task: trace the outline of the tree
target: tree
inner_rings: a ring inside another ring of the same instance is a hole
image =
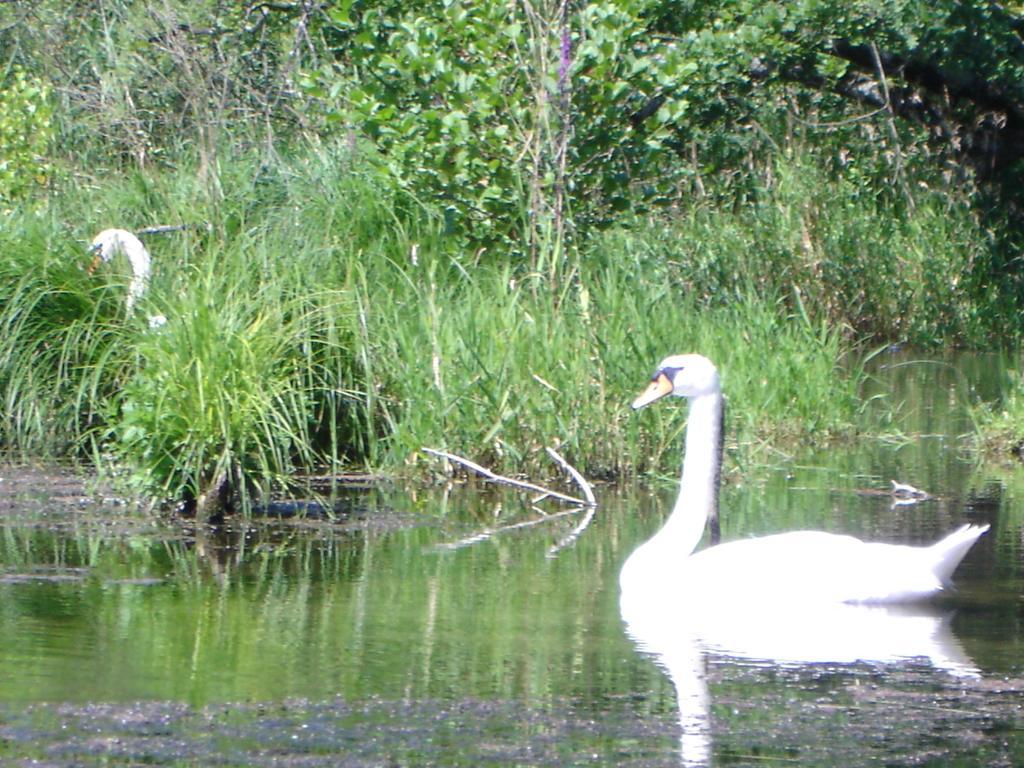
[[[654,32],[674,37],[700,66],[697,76],[688,80],[692,101],[704,106],[677,129],[680,140],[701,137],[707,145],[710,133],[755,120],[780,109],[843,138],[836,146],[858,136],[883,147],[895,176],[902,176],[909,161],[927,179],[945,168],[943,161],[968,164],[979,181],[994,185],[1016,207],[1021,203],[1018,179],[1024,146],[1024,20],[1017,10],[989,0],[895,0],[836,3],[807,0],[792,2],[754,2],[750,0],[726,0],[717,2],[655,3],[647,13]]]

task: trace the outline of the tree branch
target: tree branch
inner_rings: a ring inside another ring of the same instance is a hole
[[[591,493],[589,501],[565,494],[528,482],[500,475],[468,459],[444,451],[423,447],[422,451],[461,465],[470,469],[491,481],[522,489],[536,492],[542,494],[536,501],[548,497],[556,498],[566,502],[582,506],[596,506]]]
[[[995,110],[1005,113],[1018,124],[1024,124],[1024,106],[996,84],[982,78],[951,73],[932,62],[906,58],[887,52],[882,51],[877,54],[884,74],[897,76],[904,81],[935,95],[948,94],[952,97],[970,102],[984,109]],[[873,72],[877,67],[871,44],[854,44],[847,40],[840,39],[833,42],[830,53],[845,60],[866,72]]]

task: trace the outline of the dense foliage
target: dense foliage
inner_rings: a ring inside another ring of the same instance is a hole
[[[47,184],[52,168],[48,154],[53,138],[52,110],[50,88],[46,81],[28,74],[22,69],[13,69],[8,76],[6,86],[0,93],[0,145],[3,149],[0,155],[0,203],[32,193],[33,188]]]
[[[471,3],[453,0],[349,0],[327,3],[168,3],[153,9],[124,0],[69,4],[4,3],[0,40],[13,84],[26,72],[55,113],[50,131],[23,125],[20,135],[62,150],[48,155],[32,149],[41,181],[53,177],[53,164],[67,158],[78,168],[149,167],[196,155],[200,177],[216,188],[220,155],[231,146],[271,155],[305,140],[342,140],[372,163],[421,203],[441,211],[447,231],[500,260],[559,279],[593,230],[689,210],[767,209],[775,205],[786,175],[810,173],[827,187],[836,183],[861,217],[884,225],[876,232],[861,228],[835,252],[834,223],[851,212],[814,206],[791,222],[802,242],[780,256],[793,267],[782,271],[814,311],[861,332],[921,343],[978,342],[1018,334],[1023,287],[1017,266],[1019,165],[1024,50],[1016,8],[986,1],[874,3],[622,0],[579,5],[566,2]],[[958,234],[936,256],[927,280],[915,282],[892,245],[885,221],[907,232],[931,227],[913,220],[919,210],[944,211]],[[959,307],[917,321],[901,310],[932,284],[954,290]],[[842,286],[800,263],[809,260],[840,263]],[[8,164],[26,178],[26,154],[10,141]],[[895,286],[874,280],[881,260],[894,276]],[[781,274],[773,258],[760,270],[767,279]]]
[[[43,0],[0,4],[0,198],[5,206],[0,387],[7,417],[0,438],[10,451],[111,449],[159,494],[196,496],[225,476],[269,482],[300,469],[349,461],[399,467],[422,442],[448,442],[520,468],[544,442],[568,441],[596,471],[621,472],[630,432],[614,413],[630,370],[695,340],[722,360],[738,390],[759,364],[722,340],[739,337],[763,350],[773,338],[784,379],[739,417],[751,434],[789,420],[825,432],[851,424],[855,403],[849,382],[815,393],[805,378],[828,377],[860,341],[980,344],[1020,337],[1024,287],[1019,262],[1024,45],[1018,8],[985,0],[869,3],[627,0],[485,3],[451,0],[248,3]],[[159,334],[124,312],[116,266],[105,284],[85,277],[75,256],[98,230],[112,225],[136,230],[156,224],[182,225],[180,233],[150,241],[157,267],[148,304],[171,321]],[[824,399],[842,404],[819,419],[808,405]],[[573,387],[596,378],[611,388],[588,394]]]
[[[672,46],[654,46],[639,13],[642,3],[595,3],[576,8],[555,1],[532,4],[460,3],[437,0],[409,5],[358,3],[331,9],[326,33],[333,59],[310,76],[317,85],[307,92],[321,98],[328,117],[373,140],[391,170],[404,186],[444,206],[450,225],[479,245],[500,244],[516,253],[517,240],[532,245],[571,216],[574,226],[609,222],[615,213],[674,197],[673,153],[667,149],[668,127],[686,113],[686,100],[679,98],[646,117],[641,131],[627,118],[666,82],[682,97],[695,64]],[[520,216],[522,199],[528,200],[527,221]]]

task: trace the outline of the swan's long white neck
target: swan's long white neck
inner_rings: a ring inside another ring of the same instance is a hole
[[[656,537],[670,542],[677,556],[682,558],[691,554],[699,543],[709,519],[717,520],[719,478],[720,480],[723,398],[720,390],[691,398],[686,432],[685,451],[679,493],[672,513]]]
[[[723,402],[721,391],[717,390],[691,398],[686,435],[685,453],[679,493],[672,512],[660,530],[629,557],[619,575],[624,598],[639,600],[641,605],[651,598],[650,589],[674,578],[679,569],[683,568],[700,541],[709,518],[713,517],[717,525],[718,486],[720,473]]]

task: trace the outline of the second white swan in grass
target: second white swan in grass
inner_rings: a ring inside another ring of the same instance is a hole
[[[145,294],[151,274],[151,258],[147,249],[135,234],[124,229],[110,228],[102,231],[94,238],[88,251],[95,256],[87,271],[91,275],[101,262],[110,262],[117,254],[124,254],[132,268],[132,277],[126,300],[126,307],[129,314],[133,311],[135,303]]]
[[[694,554],[709,518],[716,518],[721,457],[723,399],[718,373],[711,361],[699,354],[668,356],[657,369],[648,388],[633,402],[633,409],[642,408],[670,393],[690,399],[683,468],[678,497],[671,515],[657,533],[633,552],[620,571],[620,585],[624,599],[642,602],[672,600],[819,601],[846,603],[897,603],[922,599],[942,590],[969,549],[990,526],[965,525],[934,544],[925,547],[863,542],[855,537],[816,531],[797,531],[735,541],[711,547]]]

